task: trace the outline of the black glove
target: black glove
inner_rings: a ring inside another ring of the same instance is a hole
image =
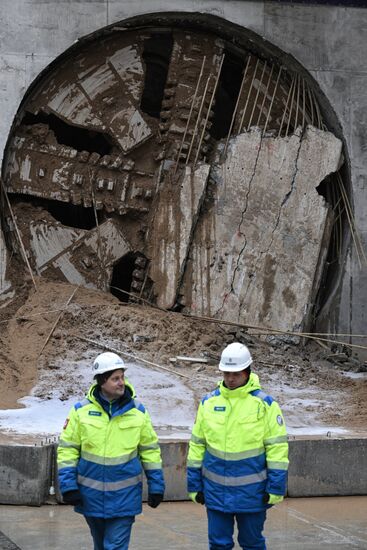
[[[205,503],[205,499],[204,495],[202,491],[198,491],[196,496],[195,499],[197,503],[204,505]]]
[[[68,504],[76,506],[82,504],[82,498],[79,490],[71,490],[73,491],[69,491],[62,494],[63,502],[66,504]]]
[[[149,494],[148,495],[148,505],[153,508],[155,508],[159,506],[159,505],[163,500],[164,495],[163,494],[151,493]]]

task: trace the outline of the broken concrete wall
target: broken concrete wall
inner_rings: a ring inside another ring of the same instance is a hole
[[[194,239],[191,265],[185,280],[185,291],[191,295],[190,309],[193,313],[213,316],[228,320],[277,328],[281,330],[297,330],[304,325],[315,283],[315,278],[326,221],[330,211],[323,198],[315,189],[327,175],[338,170],[341,160],[342,143],[331,134],[308,126],[303,136],[301,129],[288,138],[262,137],[261,131],[255,129],[234,139],[231,144],[225,162],[215,170],[216,185],[211,209],[202,215]]]
[[[356,200],[356,224],[362,235],[362,239],[365,247],[367,234],[364,221],[366,170],[364,161],[365,93],[366,42],[363,34],[367,19],[367,10],[361,9],[324,6],[291,5],[260,2],[221,2],[217,0],[204,0],[200,8],[204,15],[195,14],[195,21],[201,20],[217,32],[220,27],[225,28],[227,22],[233,22],[262,36],[299,60],[307,70],[311,72],[323,90],[330,103],[325,100],[323,107],[329,111],[329,120],[333,121],[333,128],[344,134],[347,147],[351,153],[352,192]],[[163,0],[143,1],[136,3],[102,1],[92,5],[89,1],[69,2],[68,6],[52,0],[38,10],[31,4],[22,1],[15,6],[10,0],[5,0],[0,16],[1,21],[3,50],[0,61],[0,77],[2,84],[0,91],[0,105],[2,114],[0,138],[0,156],[3,152],[13,119],[26,90],[33,79],[53,60],[77,39],[110,23],[116,23],[127,17],[156,11],[162,12],[173,7]],[[357,255],[351,249],[348,268],[339,279],[343,290],[340,313],[337,288],[333,294],[333,300],[327,303],[323,318],[331,322],[333,330],[341,327],[343,332],[362,333],[365,326],[365,304],[366,278],[358,263]],[[182,0],[179,5],[181,22],[193,8],[192,2]],[[144,185],[133,182],[138,194],[144,195],[147,178],[143,176]],[[220,15],[224,20],[204,21],[206,15]],[[137,135],[137,144],[148,145],[150,138],[146,142]],[[101,62],[93,78],[105,65]],[[138,59],[137,69],[145,64]],[[113,119],[107,117],[106,124],[110,124]],[[149,127],[155,126],[149,118]],[[165,20],[160,13],[160,22]],[[63,111],[66,116],[75,116]],[[339,47],[341,41],[344,45],[343,49]],[[259,89],[265,86],[256,84]],[[79,200],[76,193],[74,201]]]

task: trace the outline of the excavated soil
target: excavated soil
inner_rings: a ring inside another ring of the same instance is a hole
[[[2,409],[16,408],[21,406],[16,400],[29,394],[45,371],[51,383],[59,388],[60,399],[66,399],[77,382],[74,372],[59,372],[58,366],[63,358],[75,361],[88,358],[102,351],[106,346],[148,361],[171,371],[173,377],[180,376],[198,399],[207,391],[213,388],[220,377],[217,368],[220,352],[227,343],[238,339],[248,345],[254,357],[254,370],[259,374],[263,387],[280,402],[286,414],[301,418],[309,417],[323,423],[362,433],[367,423],[367,378],[363,373],[365,364],[337,349],[327,349],[309,341],[303,346],[271,337],[267,341],[242,329],[192,319],[179,313],[162,311],[149,306],[122,303],[111,295],[79,287],[68,305],[66,305],[75,290],[76,286],[36,279],[37,291],[26,282],[16,290],[17,299],[0,310],[0,380],[2,388],[0,403]],[[206,358],[207,363],[170,361],[177,356]],[[48,399],[52,388],[40,384],[37,397]],[[345,363],[334,364],[329,357],[337,351]],[[150,365],[152,369],[159,370],[158,366]],[[91,343],[84,340],[89,339],[96,343]]]

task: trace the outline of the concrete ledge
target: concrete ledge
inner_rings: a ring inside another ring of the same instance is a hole
[[[45,502],[49,493],[50,482],[52,475],[52,463],[54,450],[52,445],[36,447],[24,446],[10,446],[0,445],[0,504],[31,505],[39,506]]]
[[[367,495],[367,438],[340,438],[336,439],[322,438],[290,440],[290,463],[288,483],[288,497],[340,496]],[[54,479],[56,446],[50,445],[39,447],[2,445],[0,449],[0,504],[39,505],[49,500],[49,488],[55,485],[57,502],[61,502],[61,496]],[[187,500],[186,485],[186,458],[188,446],[188,441],[161,441],[166,487],[165,501]],[[144,500],[147,493],[146,484],[144,484]]]
[[[288,497],[335,496],[367,495],[367,439],[330,439],[290,440],[290,461],[288,483]]]

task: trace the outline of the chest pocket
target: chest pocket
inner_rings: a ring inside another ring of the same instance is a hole
[[[135,448],[139,445],[143,423],[141,419],[135,416],[123,416],[119,420],[118,425],[118,429],[119,435],[125,448]]]
[[[81,427],[81,439],[82,449],[91,451],[100,448],[103,444],[105,431],[106,427],[106,423],[102,416],[86,416],[83,420]]]
[[[258,409],[250,414],[241,416],[237,419],[240,436],[246,445],[250,442],[255,443],[259,446],[263,444],[262,443],[264,438],[264,426],[265,412],[263,407],[259,405]]]
[[[216,411],[212,409],[212,410],[205,411],[203,418],[203,426],[206,440],[209,446],[216,448],[222,448],[223,437],[225,439],[226,425],[226,411]]]

